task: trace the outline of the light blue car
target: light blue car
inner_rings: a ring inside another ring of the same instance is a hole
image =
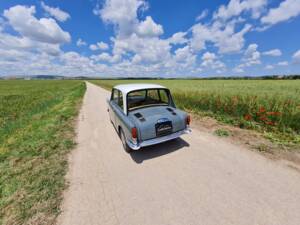
[[[111,98],[107,100],[108,104],[108,109],[111,121],[120,136],[124,149],[128,152],[139,149],[142,147],[153,145],[177,138],[183,134],[191,133],[190,124],[190,116],[186,113],[176,108],[169,90],[165,87],[154,84],[126,84],[124,85],[117,85],[112,89]]]

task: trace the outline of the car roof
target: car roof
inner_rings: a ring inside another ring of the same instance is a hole
[[[126,94],[130,92],[135,90],[148,89],[165,88],[166,88],[166,87],[156,84],[147,84],[139,83],[136,83],[132,84],[127,84],[117,85],[113,88],[120,90],[122,93]]]

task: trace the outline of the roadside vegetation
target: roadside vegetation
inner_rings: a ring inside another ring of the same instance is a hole
[[[261,132],[268,139],[277,144],[289,147],[293,149],[299,149],[300,143],[300,80],[95,80],[94,83],[108,89],[117,84],[130,83],[156,83],[161,84],[171,89],[173,96],[178,107],[199,115],[212,117],[224,123],[233,125],[241,128],[252,129]]]
[[[62,199],[62,192],[65,187],[65,182],[64,178],[67,168],[67,153],[74,145],[74,119],[78,112],[79,106],[85,90],[85,84],[81,81],[0,81],[0,224],[53,224],[56,217],[59,212],[59,206]]]

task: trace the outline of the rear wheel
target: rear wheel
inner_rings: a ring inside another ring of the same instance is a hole
[[[132,150],[128,145],[126,141],[125,135],[122,129],[120,127],[120,137],[124,150],[129,153],[129,152],[133,151]]]

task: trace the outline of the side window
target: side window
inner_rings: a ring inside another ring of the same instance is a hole
[[[118,103],[119,107],[123,110],[123,96],[121,91],[118,91]]]
[[[111,96],[111,100],[115,102],[116,103],[118,103],[118,90],[115,89],[114,88]]]

